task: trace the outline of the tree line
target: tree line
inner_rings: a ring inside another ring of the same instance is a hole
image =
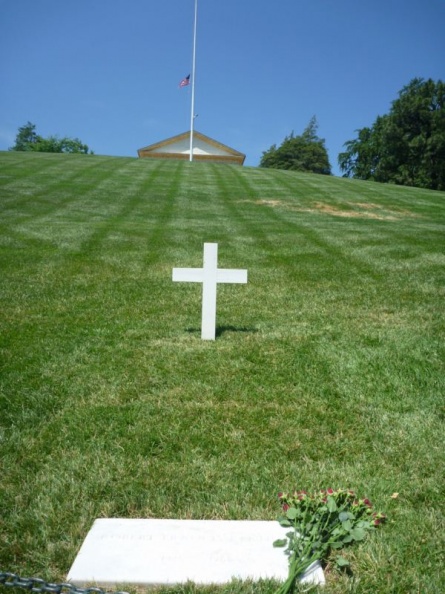
[[[436,82],[430,79],[415,78],[399,92],[399,96],[392,104],[389,113],[378,117],[371,126],[357,130],[357,137],[344,143],[345,150],[338,155],[338,162],[344,177],[439,190],[445,190],[445,83],[440,80]],[[280,146],[273,145],[263,153],[259,166],[331,175],[331,168],[323,139],[317,136],[317,122],[314,116],[301,136],[297,136],[293,133],[286,137]]]
[[[9,149],[11,151],[26,151],[54,153],[72,153],[93,154],[87,145],[77,138],[64,137],[60,138],[54,135],[44,138],[36,133],[36,125],[28,121],[26,124],[18,129],[14,146]]]

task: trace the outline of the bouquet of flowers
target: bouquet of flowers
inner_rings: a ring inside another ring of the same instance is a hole
[[[368,532],[373,530],[386,519],[384,514],[373,511],[371,502],[367,499],[358,499],[353,491],[345,489],[328,489],[311,495],[304,491],[298,491],[292,494],[280,493],[278,495],[284,514],[279,520],[280,525],[291,528],[284,539],[275,541],[273,545],[277,547],[286,547],[285,552],[289,558],[289,573],[288,578],[275,594],[287,594],[291,591],[296,579],[306,571],[312,563],[318,560],[325,560],[332,549],[336,550],[354,542],[364,540]],[[338,567],[343,567],[349,564],[346,559],[339,557],[335,560]]]

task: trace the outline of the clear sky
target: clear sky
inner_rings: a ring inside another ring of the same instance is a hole
[[[372,124],[377,116],[388,112],[399,91],[415,77],[445,80],[445,0],[198,0],[198,15],[195,129],[246,154],[246,165],[257,166],[263,152],[274,143],[279,145],[289,132],[301,133],[313,115],[317,116],[319,136],[325,139],[334,173],[338,174],[337,157],[346,141],[356,137],[355,130]],[[137,149],[190,129],[191,86],[179,89],[179,81],[191,72],[194,7],[195,0],[0,0],[0,151],[13,145],[18,127],[31,120],[38,134],[78,137],[99,155],[137,156]]]

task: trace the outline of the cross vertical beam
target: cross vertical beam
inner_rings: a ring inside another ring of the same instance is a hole
[[[178,282],[200,282],[203,284],[202,297],[202,317],[201,338],[204,340],[215,340],[216,326],[216,309],[217,287],[217,283],[232,283],[243,284],[247,283],[247,270],[233,269],[218,269],[217,265],[218,251],[218,244],[214,243],[204,243],[203,268],[174,268],[172,274],[172,280]]]
[[[204,244],[203,267],[202,307],[202,315],[201,338],[204,340],[214,340],[216,329],[216,310],[217,288],[217,268],[218,244],[213,243]]]

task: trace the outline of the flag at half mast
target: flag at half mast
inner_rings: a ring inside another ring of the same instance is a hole
[[[179,84],[180,89],[181,88],[189,85],[190,83],[190,74],[184,78]]]

